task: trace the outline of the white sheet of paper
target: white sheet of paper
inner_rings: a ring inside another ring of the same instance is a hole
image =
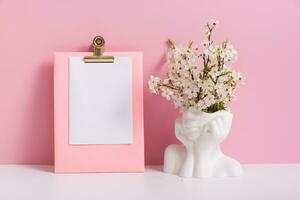
[[[130,57],[115,57],[114,63],[83,63],[83,57],[75,56],[70,56],[69,59],[69,144],[132,144],[132,63]]]

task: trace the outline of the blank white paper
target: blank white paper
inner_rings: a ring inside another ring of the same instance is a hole
[[[132,63],[130,57],[115,57],[114,63],[83,63],[83,57],[75,56],[70,56],[69,59],[69,144],[132,144]]]

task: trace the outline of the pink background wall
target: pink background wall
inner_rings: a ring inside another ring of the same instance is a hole
[[[0,91],[1,95],[0,106],[0,163],[53,163],[53,55],[53,51],[88,51],[91,40],[97,34],[102,34],[107,42],[107,50],[116,51],[144,51],[144,83],[151,74],[162,75],[165,71],[162,62],[166,48],[164,41],[170,37],[181,43],[194,39],[197,43],[202,39],[202,29],[206,21],[214,17],[221,22],[215,38],[227,37],[234,43],[239,53],[239,58],[234,67],[242,71],[247,78],[246,84],[240,88],[238,99],[232,105],[234,116],[234,125],[230,136],[223,146],[224,151],[244,163],[255,163],[300,162],[300,142],[299,119],[300,103],[299,99],[300,85],[299,77],[300,69],[299,59],[300,53],[300,0],[250,0],[246,1],[196,0],[185,1],[175,0],[170,1],[158,0],[149,1],[83,0],[79,1],[55,0],[42,1],[38,0],[0,0]],[[159,97],[149,95],[145,85],[145,155],[147,164],[162,164],[163,150],[168,144],[176,141],[173,132],[174,119],[178,114],[170,103]]]

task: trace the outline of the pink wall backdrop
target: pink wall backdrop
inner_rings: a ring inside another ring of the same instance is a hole
[[[0,0],[0,163],[53,163],[53,51],[88,51],[92,37],[99,33],[106,38],[108,51],[144,51],[145,123],[145,148],[146,164],[161,164],[163,159],[163,150],[168,144],[176,142],[173,132],[174,119],[179,114],[174,109],[172,104],[159,97],[147,94],[147,80],[151,74],[162,75],[166,69],[163,65],[164,53],[166,49],[165,40],[170,37],[182,44],[192,39],[199,43],[202,38],[202,29],[206,21],[215,18],[221,22],[215,36],[217,41],[226,36],[234,43],[239,53],[239,59],[234,65],[247,77],[246,84],[240,87],[237,100],[231,105],[234,113],[234,125],[230,136],[223,146],[224,151],[244,163],[269,163],[300,162],[300,134],[299,127],[300,99],[300,83],[299,79],[300,69],[299,59],[300,53],[300,0],[250,0],[246,1],[198,0],[183,1],[177,0],[160,0],[144,1],[136,0],[124,1],[108,0],[104,1],[94,0],[50,0],[46,1],[34,0]]]

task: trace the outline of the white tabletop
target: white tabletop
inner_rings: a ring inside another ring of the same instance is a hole
[[[300,164],[266,164],[262,165],[244,165],[245,175],[240,178],[218,178],[196,179],[184,179],[161,172],[161,167],[157,166],[148,166],[145,173],[127,173],[103,174],[99,173],[73,174],[53,174],[53,166],[29,165],[0,165],[0,200],[18,199],[43,200],[77,200],[81,199],[88,200],[98,199],[105,200],[110,200],[119,199],[126,200],[169,199],[174,200],[205,199],[232,200],[236,199],[240,200],[245,199],[253,200],[261,199],[265,200],[269,199],[292,200],[300,200]]]

